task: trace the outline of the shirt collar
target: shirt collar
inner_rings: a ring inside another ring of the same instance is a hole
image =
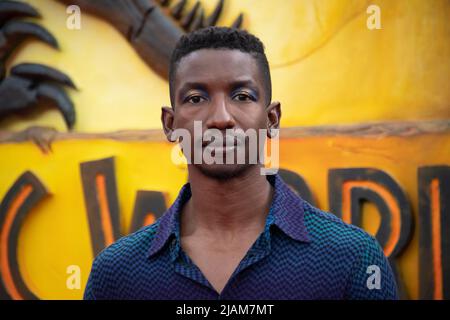
[[[274,193],[269,215],[270,219],[265,224],[267,229],[267,223],[274,224],[280,228],[284,233],[293,239],[304,242],[311,242],[304,221],[304,213],[303,204],[304,200],[288,187],[284,182],[279,175],[268,175],[267,178],[274,188]],[[158,229],[154,241],[152,241],[148,254],[149,257],[157,253],[167,242],[173,234],[179,240],[180,235],[179,224],[179,215],[184,204],[190,199],[191,195],[190,183],[186,183],[180,191],[178,196],[172,205],[160,219]]]

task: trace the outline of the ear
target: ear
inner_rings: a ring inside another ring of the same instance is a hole
[[[174,130],[173,126],[174,122],[174,111],[173,109],[169,107],[163,106],[161,109],[161,120],[164,132],[168,141],[171,142],[176,142],[171,137]]]
[[[271,129],[279,129],[280,124],[281,112],[281,106],[280,102],[276,101],[274,101],[266,108],[267,116],[267,136],[270,138],[274,137],[277,134],[272,134]]]

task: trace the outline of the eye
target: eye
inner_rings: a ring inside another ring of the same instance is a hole
[[[236,94],[233,98],[233,100],[235,100],[243,102],[251,101],[255,101],[255,99],[253,97],[246,93],[241,92],[241,93]]]
[[[202,102],[207,100],[203,97],[198,95],[192,95],[188,97],[187,97],[184,102],[187,102],[193,104],[198,104]]]

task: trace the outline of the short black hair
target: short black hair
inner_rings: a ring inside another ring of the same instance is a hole
[[[256,60],[263,77],[266,102],[268,105],[271,101],[271,79],[269,65],[264,49],[263,43],[255,36],[247,31],[235,28],[211,26],[212,27],[206,27],[184,35],[179,39],[171,56],[169,74],[169,81],[170,99],[173,108],[174,106],[174,86],[176,71],[179,63],[182,58],[195,51],[202,49],[222,49],[239,50],[253,56]]]

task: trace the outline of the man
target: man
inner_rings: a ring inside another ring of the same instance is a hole
[[[183,150],[188,160],[189,183],[184,186],[175,202],[160,219],[153,224],[119,240],[101,252],[94,262],[85,292],[85,299],[396,299],[397,291],[391,268],[376,240],[364,231],[314,207],[302,199],[287,186],[278,175],[261,175],[261,160],[256,163],[250,161],[249,138],[232,138],[230,147],[229,131],[266,130],[270,139],[279,127],[281,113],[279,102],[271,102],[271,83],[268,63],[260,40],[245,31],[218,27],[208,27],[182,37],[173,52],[169,76],[171,107],[162,107],[162,124],[169,141],[176,141],[175,131],[182,129],[192,135],[182,138]],[[207,153],[214,157],[228,155],[234,160],[243,149],[245,161],[218,162],[192,161],[192,154],[200,150],[203,155]],[[203,132],[214,129],[223,135],[222,139],[204,139]],[[195,135],[195,122],[201,123],[202,137],[200,145]]]

